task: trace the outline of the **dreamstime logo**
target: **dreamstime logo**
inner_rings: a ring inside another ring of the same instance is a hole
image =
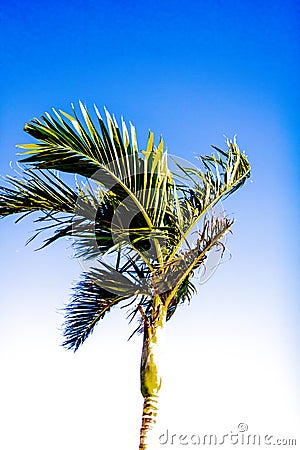
[[[181,433],[171,433],[168,429],[158,437],[159,444],[163,446],[184,445],[190,445],[194,446],[198,445],[205,446],[233,445],[254,446],[254,445],[279,446],[283,445],[286,446],[297,446],[296,438],[279,438],[271,434],[248,433],[248,424],[242,422],[237,425],[237,430],[223,434],[219,434],[211,433],[213,434]]]
[[[168,177],[172,172],[172,178],[177,186],[183,185],[188,189],[193,187],[196,178],[193,178],[192,171],[199,171],[197,167],[184,159],[171,155],[166,155],[165,160],[161,162],[158,187],[153,182],[153,173],[151,173],[151,165],[133,155],[113,161],[106,166],[98,170],[84,183],[80,187],[82,195],[78,196],[75,217],[73,224],[73,235],[75,243],[75,247],[84,249],[75,255],[85,272],[89,272],[90,269],[101,268],[112,265],[112,254],[103,252],[99,240],[99,222],[105,221],[107,238],[111,240],[111,246],[117,248],[121,241],[124,248],[132,248],[132,235],[136,229],[136,242],[143,239],[146,245],[140,246],[139,253],[141,257],[158,263],[157,246],[162,253],[166,250],[167,240],[164,230],[160,230],[158,226],[151,229],[151,222],[153,215],[157,223],[163,212],[163,208],[168,209],[165,184]],[[205,260],[195,274],[193,281],[203,284],[211,277],[219,264],[222,254],[220,247],[214,246],[208,252]],[[201,221],[190,230],[182,245],[181,252],[195,248],[202,226]],[[224,210],[221,202],[218,202],[207,215],[211,217],[225,218]],[[146,210],[149,216],[149,223],[144,217],[146,238],[139,236],[138,223]],[[99,215],[100,206],[105,202],[114,202],[121,190],[122,201],[112,209],[106,205]],[[168,278],[168,289],[175,286],[177,277]],[[166,284],[161,282],[160,293],[167,291]],[[181,168],[191,168],[189,175]],[[114,288],[104,287],[114,293]],[[225,245],[225,236],[221,241]],[[84,252],[85,248],[88,248],[88,252]]]

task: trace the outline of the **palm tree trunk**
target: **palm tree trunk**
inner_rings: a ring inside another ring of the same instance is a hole
[[[140,432],[140,441],[139,450],[144,450],[148,449],[151,442],[151,432],[156,422],[158,396],[149,396],[144,398],[144,402],[142,420],[142,424]]]
[[[144,398],[144,402],[142,420],[142,424],[140,432],[140,441],[139,450],[150,450],[149,445],[151,441],[152,433],[151,433],[156,422],[158,397],[162,382],[162,379],[159,370],[160,350],[159,346],[161,339],[161,334],[163,333],[166,320],[166,309],[160,304],[156,310],[157,316],[150,323],[144,320],[144,336],[141,363],[141,392]]]

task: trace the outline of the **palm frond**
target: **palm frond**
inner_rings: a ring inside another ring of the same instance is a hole
[[[122,273],[127,271],[128,268],[115,269],[102,262],[104,269],[97,268],[93,268],[88,272],[83,275],[83,279],[75,287],[73,296],[70,303],[65,307],[65,321],[63,325],[63,334],[65,338],[63,345],[68,349],[73,349],[75,352],[79,347],[93,331],[95,326],[112,308],[121,302],[140,295],[149,295],[149,291],[146,284],[139,280],[135,283]]]
[[[54,231],[53,235],[45,240],[41,248],[45,247],[52,243],[61,237],[74,235],[77,229],[83,229],[89,226],[100,206],[90,200],[89,196],[81,190],[77,193],[66,184],[58,175],[48,170],[26,170],[22,169],[18,172],[19,178],[7,175],[4,179],[5,185],[0,187],[0,217],[16,214],[23,214],[15,221],[17,222],[29,214],[39,212],[39,217],[33,221],[40,224],[35,233],[26,243],[30,242],[43,232],[48,231]]]
[[[201,216],[219,200],[228,196],[245,183],[246,179],[250,177],[250,165],[246,155],[241,152],[235,140],[227,140],[228,149],[226,152],[218,148],[213,146],[219,153],[208,156],[202,156],[199,158],[202,162],[204,166],[204,170],[191,168],[180,167],[184,174],[188,176],[192,184],[187,190],[184,186],[182,190],[185,194],[187,200],[189,200],[193,207],[197,207]]]
[[[18,146],[27,150],[20,155],[27,156],[20,161],[36,169],[54,169],[64,172],[76,173],[85,177],[93,177],[116,196],[116,207],[122,203],[130,201],[134,209],[135,215],[140,214],[144,220],[144,226],[151,230],[162,225],[165,212],[171,197],[172,187],[172,179],[167,167],[166,154],[163,149],[164,145],[161,139],[157,149],[154,145],[154,134],[150,132],[146,151],[139,154],[136,141],[135,130],[131,127],[131,141],[124,121],[122,121],[122,136],[116,121],[106,110],[107,127],[98,111],[96,110],[100,131],[97,130],[86,108],[80,103],[81,111],[85,122],[79,119],[73,106],[73,116],[61,111],[60,114],[54,110],[54,117],[47,113],[40,119],[35,119],[25,126],[25,131],[38,140],[37,144],[23,144]],[[161,260],[161,251],[159,243],[154,239],[156,250],[156,257]],[[68,124],[64,117],[70,122],[72,126]]]
[[[180,210],[180,220],[174,222],[182,225],[177,227],[181,237],[176,244],[174,241],[173,249],[169,259],[171,259],[177,254],[188,235],[198,221],[219,201],[227,197],[244,184],[246,179],[250,177],[250,165],[246,155],[240,151],[235,139],[233,141],[227,140],[228,151],[224,151],[216,147],[212,147],[218,151],[218,155],[205,156],[200,158],[204,166],[204,170],[186,167],[177,164],[183,174],[189,181],[188,185],[179,185],[177,189],[179,197],[177,210]]]
[[[75,213],[77,197],[76,193],[57,176],[49,171],[39,171],[23,170],[20,179],[10,176],[3,178],[8,187],[0,186],[0,217],[13,214],[40,211],[50,211],[66,213]]]
[[[195,270],[203,264],[207,256],[207,254],[214,246],[220,246],[223,250],[223,245],[220,240],[229,232],[233,221],[227,218],[216,218],[212,216],[211,220],[205,219],[202,231],[199,235],[196,246],[190,250],[185,251],[180,255],[169,262],[164,270],[158,271],[155,279],[154,280],[154,285],[158,292],[166,292],[166,303],[170,304],[173,300],[181,285],[193,275]]]
[[[82,281],[79,282],[75,289],[71,302],[65,309],[65,321],[63,325],[63,334],[65,339],[62,345],[67,348],[76,351],[79,347],[93,331],[96,324],[115,306],[124,299],[130,297],[122,297],[105,290],[95,281],[91,275],[85,275]]]
[[[97,282],[105,289],[118,295],[130,295],[128,296],[137,295],[151,295],[150,287],[148,285],[147,280],[140,278],[137,273],[133,281],[132,282],[126,274],[130,273],[133,266],[132,262],[128,265],[120,268],[116,268],[102,260],[100,263],[103,267],[103,269],[99,267],[91,268],[89,273],[93,276],[94,280],[98,280]]]
[[[73,242],[73,247],[75,251],[75,256],[80,258],[89,259],[93,259],[113,250],[115,246],[114,239],[112,233],[111,225],[114,214],[114,209],[113,200],[109,194],[110,193],[104,193],[96,199],[94,199],[92,203],[85,202],[83,201],[79,203],[79,207],[78,214],[75,214],[72,221],[72,229],[70,233],[74,239]],[[80,194],[83,200],[89,200],[90,197],[82,190]],[[83,216],[86,220],[81,220]]]
[[[171,318],[175,312],[179,304],[182,304],[186,302],[190,303],[190,302],[192,298],[197,292],[197,290],[195,286],[191,281],[191,276],[187,276],[182,282],[179,286],[171,302],[169,303],[167,313],[167,321],[171,319]]]

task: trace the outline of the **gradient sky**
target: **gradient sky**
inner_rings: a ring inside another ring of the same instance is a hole
[[[1,40],[0,173],[10,173],[9,162],[17,160],[15,144],[29,140],[22,130],[25,122],[55,107],[70,112],[70,103],[80,99],[92,108],[93,103],[133,122],[137,129],[140,149],[145,145],[149,128],[156,133],[157,141],[161,132],[171,153],[196,163],[195,155],[210,153],[210,144],[224,147],[224,135],[231,138],[236,134],[240,146],[248,155],[253,168],[252,181],[223,203],[228,214],[236,219],[234,234],[227,242],[233,258],[221,266],[210,280],[200,287],[190,306],[182,307],[167,328],[164,384],[159,425],[161,433],[168,429],[174,433],[235,433],[240,422],[248,423],[250,433],[272,434],[278,437],[297,437],[299,445],[299,296],[299,151],[299,2],[295,0],[246,2],[229,0],[183,1],[75,1],[69,2],[5,1],[0,7]],[[0,447],[6,450],[27,449],[116,449],[121,435],[123,449],[137,448],[142,404],[139,388],[140,339],[125,342],[132,330],[127,324],[124,312],[114,312],[103,321],[76,355],[59,347],[62,316],[56,312],[68,300],[71,284],[78,279],[80,268],[63,241],[42,252],[33,252],[37,245],[23,246],[34,227],[29,218],[15,226],[12,219],[1,220],[1,255],[0,350],[1,364]],[[168,448],[183,448],[174,444]]]

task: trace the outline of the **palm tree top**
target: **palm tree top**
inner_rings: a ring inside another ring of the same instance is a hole
[[[81,119],[72,104],[72,115],[55,110],[31,121],[25,125],[25,131],[35,139],[34,143],[17,145],[22,149],[19,174],[6,176],[4,185],[0,187],[0,217],[19,213],[18,219],[35,212],[39,215],[35,220],[38,225],[34,238],[42,232],[54,232],[43,241],[42,248],[65,236],[73,237],[76,255],[88,261],[89,267],[76,287],[71,300],[65,309],[64,346],[76,351],[93,330],[96,324],[116,305],[129,308],[130,319],[140,316],[139,331],[143,325],[152,326],[160,303],[167,307],[167,320],[171,317],[180,303],[191,298],[195,290],[191,280],[194,273],[204,262],[209,250],[218,246],[222,252],[222,238],[230,230],[233,220],[208,214],[214,205],[238,189],[250,175],[250,166],[246,155],[239,148],[235,140],[227,140],[227,149],[223,150],[216,147],[211,155],[199,157],[199,167],[177,163],[176,171],[170,169],[162,137],[156,147],[154,143],[154,135],[150,130],[146,148],[139,151],[134,125],[130,124],[129,129],[122,117],[120,127],[115,118],[105,109],[106,123],[95,106],[95,121],[86,108],[80,101]],[[191,246],[188,237],[198,223],[203,227]],[[70,182],[63,174],[74,174],[74,182]]]

